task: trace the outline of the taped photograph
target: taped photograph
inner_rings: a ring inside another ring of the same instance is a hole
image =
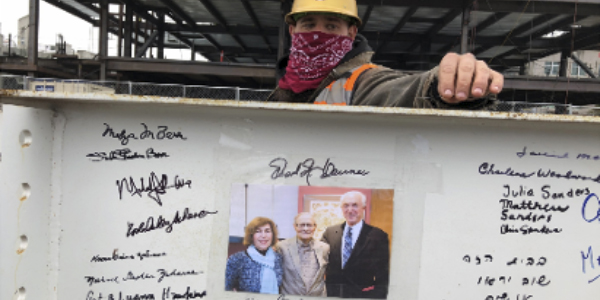
[[[250,184],[232,184],[231,188],[228,256],[226,265],[225,286],[226,291],[328,297],[386,299],[388,294],[393,213],[393,189],[376,189]]]

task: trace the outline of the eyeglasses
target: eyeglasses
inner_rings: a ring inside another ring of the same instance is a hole
[[[316,226],[312,224],[302,223],[304,224],[296,224],[297,227],[302,228],[306,228],[310,229]]]

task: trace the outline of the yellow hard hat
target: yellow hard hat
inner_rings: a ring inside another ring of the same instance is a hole
[[[296,23],[293,16],[297,14],[308,13],[328,13],[339,14],[354,19],[356,25],[360,26],[362,22],[358,15],[356,0],[295,0],[292,7],[291,12],[286,15],[285,19],[286,23],[294,25]]]

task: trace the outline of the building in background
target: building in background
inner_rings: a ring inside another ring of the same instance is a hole
[[[24,16],[18,20],[18,27],[17,46],[22,49],[27,49],[28,43],[28,39],[29,33],[28,29],[29,21],[29,15],[25,15],[27,16]]]
[[[97,55],[98,54],[85,50],[77,50],[76,52],[79,59],[94,59]]]
[[[4,53],[3,49],[4,43],[4,37],[2,33],[2,23],[0,23],[0,56],[5,55],[2,53]]]
[[[545,77],[558,77],[559,75],[561,53],[557,53],[529,63],[528,62],[527,67],[526,75]],[[600,77],[600,51],[585,50],[573,51],[573,53],[578,59],[587,65],[587,66],[596,77]],[[574,78],[591,78],[573,59],[569,58],[567,68],[567,77]]]
[[[38,56],[41,58],[52,58],[53,56],[54,55],[58,53],[58,44],[39,44],[38,47]],[[65,53],[63,54],[70,55],[76,55],[78,54],[73,48],[71,44],[66,43],[65,46]]]

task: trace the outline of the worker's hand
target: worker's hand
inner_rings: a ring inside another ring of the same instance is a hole
[[[489,68],[485,62],[476,59],[473,55],[469,53],[461,55],[454,53],[447,53],[440,63],[438,77],[438,92],[444,102],[451,103],[458,103],[464,101],[472,100],[486,96],[490,93],[497,94],[501,92],[504,83],[504,79],[503,75]]]

